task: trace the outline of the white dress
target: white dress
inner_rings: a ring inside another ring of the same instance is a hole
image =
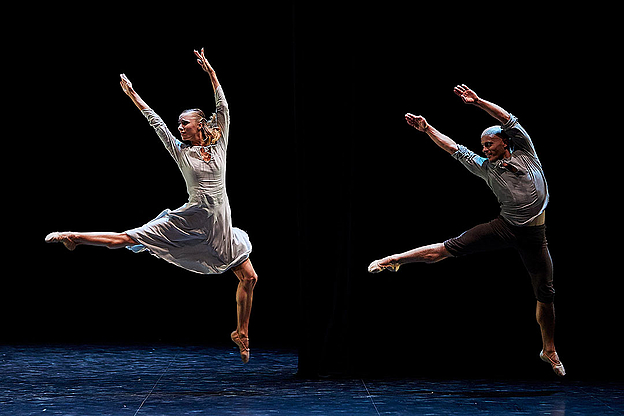
[[[173,211],[166,209],[157,218],[140,227],[124,232],[139,244],[127,248],[135,252],[148,251],[154,255],[188,270],[205,274],[218,274],[242,263],[249,257],[252,247],[246,232],[231,226],[231,212],[225,186],[226,168],[226,157],[230,122],[228,106],[221,85],[215,92],[217,122],[222,134],[220,139],[209,150],[212,156],[209,162],[204,161],[200,152],[201,147],[188,145],[175,138],[160,117],[151,109],[141,110],[177,164],[182,173],[186,183],[189,201],[181,207]]]

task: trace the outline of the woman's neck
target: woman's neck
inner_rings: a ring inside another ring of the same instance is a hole
[[[202,133],[198,134],[189,140],[192,146],[204,146],[204,141],[202,137]]]

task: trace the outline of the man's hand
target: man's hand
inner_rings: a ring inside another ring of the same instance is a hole
[[[502,124],[507,123],[511,116],[508,112],[501,107],[477,96],[475,92],[463,84],[455,86],[454,93],[460,97],[465,104],[472,104],[484,110]]]
[[[420,116],[416,116],[408,112],[405,117],[407,123],[419,131],[424,132],[441,148],[450,154],[454,154],[458,149],[458,145],[451,139],[438,131],[434,127],[429,125],[424,117]]]
[[[120,84],[125,94],[130,95],[134,92],[131,81],[129,80],[125,74],[120,74],[121,79]]]
[[[408,112],[405,116],[406,121],[409,125],[413,127],[419,131],[424,132],[428,129],[429,126],[425,118],[421,116],[416,116]]]
[[[460,84],[462,85],[457,85],[454,89],[454,93],[462,99],[464,103],[469,104],[475,104],[480,100],[476,93],[469,88],[464,84]]]

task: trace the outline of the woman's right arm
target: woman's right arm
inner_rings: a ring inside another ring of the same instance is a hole
[[[180,150],[181,142],[178,141],[169,130],[163,121],[143,100],[134,90],[130,81],[125,74],[121,74],[121,81],[120,83],[123,90],[131,99],[136,106],[140,109],[163,143],[171,155],[178,161],[178,155]]]
[[[134,90],[130,81],[125,74],[120,74],[121,80],[120,84],[125,94],[129,96],[136,106],[141,110],[149,110],[150,108]]]

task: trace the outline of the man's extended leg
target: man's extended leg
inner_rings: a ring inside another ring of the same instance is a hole
[[[373,261],[368,267],[368,271],[372,273],[377,273],[385,269],[389,269],[395,272],[403,264],[420,262],[427,263],[434,263],[452,256],[450,252],[445,247],[443,242],[429,245],[416,248],[403,253],[386,257],[382,259]]]
[[[231,335],[233,341],[239,346],[241,353],[241,357],[244,363],[248,362],[250,354],[249,349],[249,343],[248,330],[253,298],[253,291],[258,279],[257,275],[249,259],[248,258],[245,262],[233,269],[234,273],[238,277],[239,282],[236,294],[237,310],[237,330],[233,331]]]
[[[505,248],[509,246],[507,239],[506,227],[501,217],[487,223],[480,224],[468,230],[457,237],[449,239],[443,243],[438,243],[420,247],[401,254],[386,257],[382,259],[372,262],[369,266],[369,272],[376,273],[386,269],[396,271],[401,264],[417,262],[434,263],[445,259],[449,257],[456,257],[469,254]]]

